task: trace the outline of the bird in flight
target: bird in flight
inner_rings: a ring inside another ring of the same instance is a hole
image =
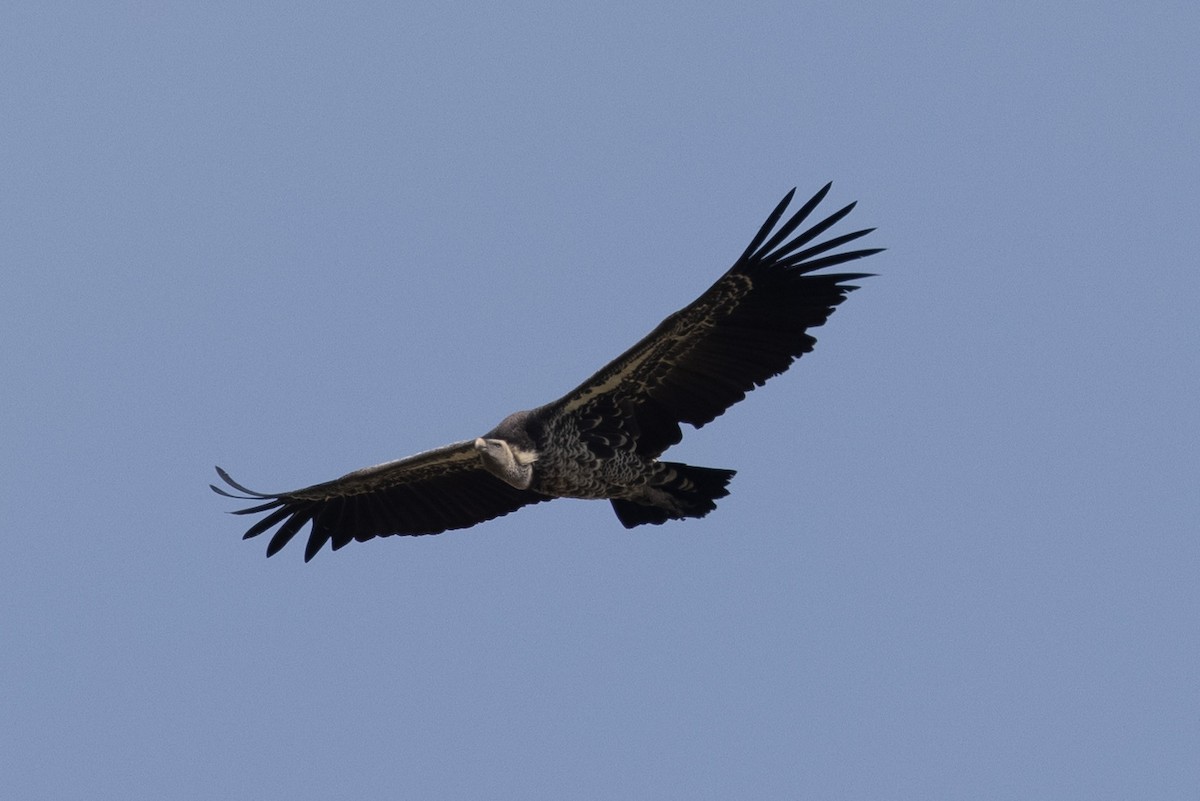
[[[625,528],[708,515],[723,496],[735,471],[662,461],[657,457],[682,439],[681,423],[701,428],[814,347],[815,339],[808,330],[822,325],[866,273],[816,273],[880,252],[882,248],[838,250],[875,229],[860,230],[815,242],[854,208],[853,202],[796,234],[831,189],[828,183],[775,230],[794,197],[795,188],[776,206],[735,264],[698,298],[661,322],[652,332],[565,396],[535,409],[513,413],[484,435],[349,473],[341,478],[288,492],[265,494],[246,489],[218,466],[219,477],[240,495],[210,484],[219,495],[256,502],[234,514],[263,516],[244,533],[246,540],[275,529],[267,545],[267,557],[276,553],[311,522],[304,560],[309,561],[329,541],[335,551],[351,542],[393,535],[425,535],[469,527],[525,506],[559,497],[608,500]]]

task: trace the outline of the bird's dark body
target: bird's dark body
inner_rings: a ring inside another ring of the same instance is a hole
[[[619,518],[630,527],[642,521],[647,511],[653,519],[661,516],[658,512],[668,509],[672,514],[657,522],[676,516],[699,516],[715,507],[710,501],[727,494],[723,487],[735,471],[700,468],[660,461],[638,453],[637,431],[626,430],[631,418],[604,413],[602,401],[584,408],[580,414],[555,414],[543,408],[512,414],[483,438],[497,438],[531,447],[538,455],[529,489],[547,497],[613,500]],[[705,475],[711,483],[720,483],[696,499],[691,485]],[[638,506],[650,507],[644,513]]]
[[[618,442],[595,436],[595,431],[581,431],[581,417],[574,415],[560,415],[543,418],[536,411],[519,414],[516,422],[528,431],[537,454],[531,489],[547,496],[589,499],[602,499],[621,495],[647,478],[653,464],[636,453],[631,442]],[[511,427],[501,424],[494,435],[506,440]]]
[[[625,527],[707,515],[727,492],[734,471],[659,461],[659,455],[682,438],[681,422],[700,428],[812,348],[815,340],[808,330],[822,325],[863,274],[812,274],[817,270],[877,253],[878,248],[827,253],[870,232],[864,230],[809,244],[852,210],[851,203],[800,234],[792,234],[826,195],[827,185],[772,234],[793,194],[784,197],[734,266],[693,303],[666,318],[654,331],[570,393],[545,406],[512,414],[482,437],[358,471],[331,482],[276,495],[248,491],[217,468],[225,482],[246,494],[240,497],[213,486],[221,494],[264,502],[237,513],[266,515],[244,535],[251,538],[278,526],[268,546],[268,556],[281,549],[308,521],[313,524],[305,555],[309,559],[328,541],[337,549],[350,542],[382,536],[430,534],[469,526],[530,504],[558,497],[608,499]]]

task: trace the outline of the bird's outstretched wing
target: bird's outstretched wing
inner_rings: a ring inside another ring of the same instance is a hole
[[[794,196],[794,189],[778,204],[736,263],[694,302],[666,318],[657,328],[566,396],[545,408],[550,413],[578,414],[582,419],[610,417],[616,410],[636,440],[638,453],[653,457],[681,439],[680,422],[702,427],[771,377],[784,372],[795,359],[811,350],[816,340],[808,330],[822,325],[855,286],[846,283],[870,276],[863,273],[817,274],[813,272],[879,253],[882,248],[831,252],[875,230],[860,230],[811,244],[855,208],[853,202],[798,234],[794,234],[829,192],[828,183],[772,234]]]
[[[267,494],[255,492],[237,483],[220,466],[216,470],[224,482],[242,494],[235,494],[215,485],[209,486],[224,497],[266,502],[233,512],[237,514],[267,514],[244,533],[244,538],[253,538],[278,526],[267,546],[268,557],[280,550],[311,520],[312,524],[304,559],[308,561],[330,540],[335,551],[353,540],[362,541],[381,536],[433,534],[467,527],[549,498],[531,491],[513,488],[485,470],[471,440],[467,440],[405,458],[358,470],[337,479],[290,492]]]

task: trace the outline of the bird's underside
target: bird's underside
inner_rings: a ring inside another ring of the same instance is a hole
[[[335,551],[352,541],[392,535],[423,535],[463,528],[554,497],[608,499],[624,527],[707,515],[727,492],[734,471],[659,461],[659,455],[682,438],[681,423],[700,428],[814,347],[815,339],[808,330],[822,325],[866,273],[815,273],[878,252],[882,249],[837,250],[874,229],[860,230],[813,243],[854,208],[853,202],[801,232],[795,233],[830,190],[827,184],[777,229],[796,190],[785,195],[735,264],[695,301],[670,316],[634,346],[562,398],[544,406],[510,415],[484,436],[353,472],[332,481],[281,494],[256,493],[238,484],[220,467],[219,476],[240,495],[212,485],[220,495],[258,502],[234,514],[263,515],[243,536],[248,539],[275,529],[266,551],[270,557],[311,522],[305,557],[307,562],[329,541]]]

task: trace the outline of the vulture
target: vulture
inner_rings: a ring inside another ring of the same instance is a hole
[[[563,397],[534,409],[512,413],[484,435],[349,473],[338,479],[274,495],[248,490],[218,466],[218,476],[240,495],[210,484],[222,496],[255,502],[233,514],[262,516],[243,534],[247,540],[274,530],[265,549],[268,557],[282,549],[307,524],[311,524],[305,551],[306,563],[328,542],[335,551],[352,542],[393,535],[425,535],[466,528],[529,505],[560,497],[607,500],[625,528],[707,515],[726,494],[734,471],[659,460],[664,451],[682,439],[681,423],[701,428],[815,346],[811,329],[821,326],[867,273],[817,273],[880,252],[883,248],[841,249],[875,229],[864,229],[816,241],[852,211],[853,202],[797,233],[830,191],[828,183],[779,226],[795,194],[795,188],[776,206],[733,266],[693,302],[666,318],[644,338]]]

